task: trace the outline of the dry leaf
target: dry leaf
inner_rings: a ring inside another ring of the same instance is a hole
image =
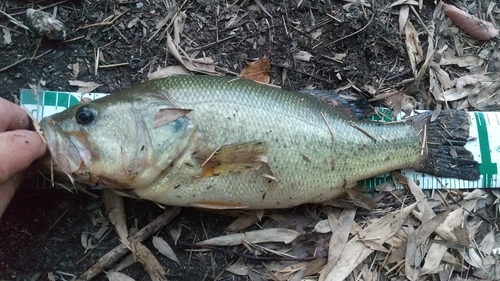
[[[310,61],[310,60],[313,56],[309,53],[305,51],[300,51],[294,54],[294,59],[300,61]]]
[[[330,273],[327,273],[327,276],[325,280],[331,281],[344,279],[374,251],[367,245],[371,242],[381,245],[397,233],[403,223],[416,205],[415,203],[397,212],[391,213],[378,220],[377,222],[370,225],[360,232],[347,243],[342,254]]]
[[[149,73],[147,75],[148,80],[158,79],[168,77],[175,75],[189,75],[192,73],[186,69],[183,65],[177,65],[175,66],[170,66],[163,68],[159,69],[155,72]]]
[[[171,228],[169,231],[169,233],[174,241],[174,245],[177,245],[177,242],[181,235],[182,231],[182,226],[180,225],[176,228]]]
[[[465,75],[458,78],[454,81],[455,87],[448,90],[443,93],[442,96],[437,97],[437,100],[442,101],[455,101],[464,98],[468,97],[470,95],[478,94],[482,89],[486,88],[492,84],[492,80],[490,77],[480,74],[473,75]]]
[[[192,59],[187,56],[186,52],[175,43],[172,39],[169,33],[167,33],[167,48],[170,54],[176,58],[178,62],[182,64],[184,67],[190,71],[202,73],[212,75],[219,75],[215,70],[215,64],[213,60],[207,58],[205,59]],[[184,57],[179,53],[179,52],[183,53]]]
[[[229,232],[236,232],[245,229],[250,226],[254,224],[260,220],[261,219],[257,216],[256,211],[249,211],[244,214],[231,223],[231,224],[224,229],[224,231]]]
[[[92,82],[87,82],[76,80],[70,80],[68,81],[71,86],[77,86],[80,88],[76,91],[82,93],[88,93],[94,90],[100,86],[102,86],[102,84],[100,84]]]
[[[233,264],[226,269],[226,271],[230,272],[236,275],[243,276],[247,276],[249,272],[249,268],[240,261],[238,262]]]
[[[105,274],[109,281],[134,281],[136,280],[123,273],[117,272],[106,272]]]
[[[453,22],[457,26],[463,30],[467,34],[479,40],[485,41],[491,39],[499,34],[499,30],[491,23],[480,19],[475,16],[468,13],[452,5],[443,4],[443,8],[446,12],[448,16]]]
[[[11,44],[12,40],[11,42],[11,34],[9,29],[5,28],[3,28],[4,38],[5,42],[7,45]]]
[[[342,255],[345,255],[344,250],[350,234],[356,212],[356,209],[344,209],[341,214],[338,220],[338,224],[335,219],[334,215],[331,211],[327,213],[332,231],[332,235],[330,240],[329,247],[327,264],[324,271],[320,275],[319,280],[323,281],[333,268],[339,260]]]
[[[117,233],[120,240],[123,243],[129,244],[128,239],[128,232],[126,220],[125,210],[123,198],[115,193],[109,189],[103,189],[102,195],[103,194],[105,209],[111,223],[115,228],[116,233]]]
[[[408,21],[405,27],[406,47],[409,58],[413,73],[415,78],[417,77],[417,71],[416,67],[424,58],[423,53],[418,37],[418,35],[411,21]]]
[[[243,240],[249,243],[279,242],[287,244],[291,243],[291,242],[301,234],[296,231],[288,229],[276,228],[270,228],[272,229],[267,229],[247,232],[227,235],[209,239],[196,243],[202,245],[208,245],[225,246],[238,245],[243,243]]]
[[[320,28],[315,31],[310,33],[312,39],[315,40],[321,36],[322,34],[322,29]]]
[[[446,59],[447,58],[441,58],[440,62],[439,60],[439,65],[453,65],[451,64],[457,65],[460,67],[467,67],[469,68],[476,67],[480,66],[484,64],[484,59],[478,56],[472,55],[466,55],[468,56],[454,57],[450,58]]]
[[[75,78],[76,79],[79,74],[80,70],[80,67],[78,61],[77,63],[71,64],[68,65],[68,69],[72,70],[72,74],[73,78]]]
[[[270,62],[269,58],[265,57],[263,58],[258,60],[247,65],[242,71],[240,75],[242,78],[259,82],[266,84],[270,84],[270,68],[271,70]]]
[[[496,111],[500,110],[500,82],[496,81],[487,86],[483,88],[477,93],[470,94],[468,97],[468,101],[471,106],[480,111]]]
[[[320,220],[315,226],[313,230],[313,232],[323,233],[327,233],[331,232],[331,229],[328,220]]]
[[[346,192],[346,193],[356,206],[358,206],[368,210],[373,210],[378,208],[377,204],[372,198],[365,195],[357,191],[350,188],[345,188]]]
[[[451,230],[452,229],[458,226],[462,223],[463,214],[465,209],[469,211],[473,209],[476,204],[475,200],[470,201],[466,201],[465,204],[462,200],[460,203],[463,208],[459,208],[450,213],[442,224],[436,228],[436,233],[441,236],[443,232],[447,235],[454,237],[454,241],[457,241],[455,236]],[[422,268],[422,272],[430,272],[438,268],[441,260],[447,251],[448,247],[444,245],[433,243],[430,247],[426,256],[425,262]]]
[[[181,264],[172,248],[169,245],[163,238],[157,236],[153,236],[152,240],[153,244],[154,247],[162,254],[168,258],[176,262],[180,265],[182,265]]]
[[[400,34],[403,34],[404,30],[405,27],[408,20],[409,14],[409,6],[407,5],[401,5],[399,13],[399,30]]]
[[[163,126],[172,122],[186,115],[193,110],[189,109],[171,108],[162,108],[164,109],[160,109],[158,113],[154,116],[153,124],[153,128],[157,128]]]
[[[492,230],[484,237],[480,245],[479,244],[479,248],[483,254],[487,255],[491,255],[493,251],[493,249],[495,242],[495,232],[496,231]]]

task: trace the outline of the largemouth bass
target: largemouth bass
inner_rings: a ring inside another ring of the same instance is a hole
[[[444,111],[435,122],[430,122],[431,114],[421,114],[407,121],[388,124],[350,119],[340,114],[330,105],[306,94],[267,86],[240,79],[203,76],[175,76],[169,78],[149,81],[100,99],[75,106],[41,121],[40,125],[55,163],[66,173],[81,182],[113,189],[127,195],[170,205],[212,208],[284,208],[306,203],[327,201],[341,194],[361,180],[396,169],[411,168],[436,175],[474,180],[479,177],[478,164],[463,146],[468,138],[468,117],[464,111]]]

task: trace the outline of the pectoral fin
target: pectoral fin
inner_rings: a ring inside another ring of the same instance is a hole
[[[202,167],[202,170],[199,176],[203,177],[224,175],[242,173],[246,171],[252,171],[262,176],[273,179],[276,179],[267,161],[267,146],[265,142],[257,141],[235,144],[226,146],[222,146],[216,149],[196,152],[194,157]]]

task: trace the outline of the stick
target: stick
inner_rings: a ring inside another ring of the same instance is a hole
[[[84,272],[81,276],[76,279],[76,281],[86,281],[90,280],[103,271],[108,268],[119,259],[131,250],[124,245],[120,244],[112,250],[98,260],[98,262]],[[129,241],[133,241],[134,240],[139,242],[143,241],[154,233],[158,231],[166,225],[176,216],[180,213],[181,207],[172,207],[154,220],[134,235]]]
[[[355,128],[360,131],[371,139],[375,142],[378,140],[373,136],[370,134],[365,130],[358,125],[352,121],[349,121],[350,125],[354,127]]]
[[[321,116],[326,124],[331,135],[334,140],[336,140],[336,138],[330,125],[327,120],[325,116],[322,112],[320,112]]]
[[[20,63],[21,63],[27,59],[28,58],[24,58],[12,64],[1,69],[0,68],[0,72],[4,71]]]

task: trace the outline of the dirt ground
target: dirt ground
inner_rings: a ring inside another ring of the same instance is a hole
[[[167,52],[165,26],[150,40],[155,31],[155,26],[173,9],[185,12],[185,20],[181,34],[180,47],[192,54],[213,59],[216,71],[227,75],[238,74],[247,63],[263,57],[269,57],[271,62],[271,83],[289,89],[336,89],[350,85],[367,98],[372,98],[385,89],[397,89],[412,97],[415,108],[433,109],[437,102],[429,97],[429,83],[401,84],[405,80],[413,77],[404,38],[399,32],[398,19],[398,7],[388,8],[392,1],[374,0],[370,8],[341,1],[294,0],[290,1],[242,1],[192,0],[178,1],[178,7],[172,8],[168,0],[120,1],[105,0],[71,1],[22,1],[6,0],[0,2],[0,10],[17,20],[26,23],[26,8],[41,8],[50,13],[57,12],[57,18],[65,23],[68,33],[67,42],[50,41],[25,30],[0,13],[0,28],[10,30],[10,38],[0,37],[0,70],[0,96],[10,100],[30,84],[53,90],[76,91],[77,87],[69,85],[69,79],[103,84],[94,91],[108,93],[115,92],[147,79],[147,74],[163,67],[180,64]],[[81,193],[73,193],[60,189],[34,189],[28,183],[16,196],[0,222],[0,280],[48,280],[51,273],[56,280],[70,280],[94,264],[100,257],[120,243],[113,232],[106,236],[94,250],[86,253],[82,245],[82,233],[95,233],[99,227],[95,219],[102,217],[101,200]],[[187,252],[180,248],[174,248],[182,266],[162,256],[157,257],[166,270],[168,280],[248,280],[224,271],[227,266],[240,258],[219,252]],[[235,218],[219,214],[184,208],[169,226],[157,234],[173,245],[168,230],[181,226],[185,230],[179,241],[187,244],[223,234],[225,228]],[[136,224],[139,229],[164,211],[153,203],[126,199],[128,224]],[[136,280],[149,280],[141,265],[136,264],[123,271]],[[425,1],[419,15],[426,21],[431,18],[435,6],[432,1]],[[425,50],[427,37],[415,14],[410,13],[410,18],[417,27],[422,45]],[[287,211],[305,217],[316,205]],[[91,24],[103,22],[110,16],[122,14],[119,18],[105,25],[86,27]],[[293,56],[302,50],[313,56],[308,62]],[[100,53],[100,65],[112,65],[95,71],[95,58],[98,48]],[[74,68],[77,62],[80,66],[76,78]],[[107,280],[103,273],[94,280]],[[481,1],[484,9],[490,1]],[[151,241],[147,239],[146,246],[151,246]],[[247,261],[251,265],[260,261]]]

